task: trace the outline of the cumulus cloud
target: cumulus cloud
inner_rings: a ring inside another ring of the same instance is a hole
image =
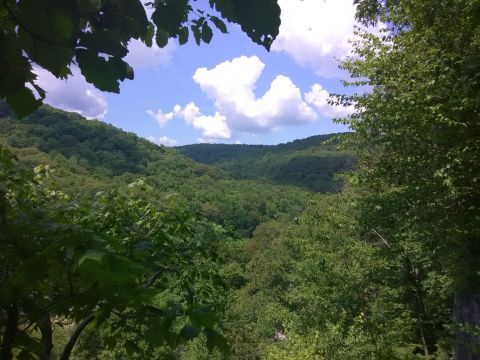
[[[168,122],[174,118],[174,113],[172,112],[166,113],[166,114],[162,112],[163,111],[159,109],[155,112],[151,110],[147,110],[146,112],[157,121],[160,126],[160,127],[164,127]]]
[[[203,91],[213,100],[219,115],[224,117],[228,127],[234,131],[256,132],[273,130],[285,126],[314,121],[317,117],[313,109],[302,100],[300,89],[286,76],[278,75],[272,82],[267,92],[262,97],[257,98],[254,92],[256,84],[265,66],[257,56],[248,57],[242,56],[219,64],[212,69],[202,68],[197,69],[193,78],[200,86]]]
[[[204,137],[212,139],[229,139],[231,136],[231,131],[226,121],[226,117],[217,112],[213,116],[201,114],[200,109],[192,102],[185,106],[178,114],[183,117],[186,122],[190,124],[195,128],[201,130]]]
[[[149,48],[144,43],[139,40],[132,39],[129,44],[128,48],[129,52],[125,58],[125,61],[131,65],[136,70],[155,70],[170,63],[176,47],[175,43],[171,41],[163,48],[159,48],[155,43]]]
[[[355,14],[355,7],[352,0],[278,0],[281,8],[281,24],[278,35],[272,46],[272,51],[282,51],[288,53],[300,65],[314,69],[318,75],[326,77],[334,77],[340,74],[335,57],[341,59],[348,55],[352,49],[349,40],[353,38],[354,27],[356,23],[354,18]]]
[[[79,69],[75,67],[72,70],[72,74],[65,81],[57,78],[49,72],[37,66],[34,70],[37,75],[36,83],[46,91],[46,97],[44,102],[67,111],[71,111],[76,112],[88,118],[97,118],[102,119],[107,112],[108,104],[104,95],[92,85],[87,83]]]
[[[335,118],[345,117],[351,114],[355,111],[354,107],[352,106],[345,107],[340,105],[332,105],[327,102],[330,100],[330,95],[328,91],[322,88],[322,86],[318,84],[314,84],[311,88],[311,91],[304,94],[305,101],[309,104],[313,106],[317,111],[324,115],[328,117],[337,117]]]
[[[328,104],[329,93],[317,84],[313,85],[310,92],[305,93],[303,97],[301,91],[287,76],[281,75],[276,76],[265,93],[259,97],[255,94],[256,84],[265,66],[257,56],[248,57],[242,56],[229,61],[225,61],[211,69],[201,68],[196,70],[193,79],[214,103],[215,109],[214,115],[205,115],[195,103],[191,102],[185,106],[175,105],[172,111],[165,113],[160,109],[155,112],[151,110],[147,111],[162,127],[174,118],[182,119],[188,124],[202,131],[202,142],[226,139],[231,139],[236,132],[241,132],[253,134],[262,132],[273,131],[289,126],[293,126],[312,122],[318,119],[319,114],[338,117],[343,116],[349,112],[342,107]]]
[[[166,136],[154,137],[155,136],[150,136],[146,139],[158,145],[163,145],[169,147],[176,146],[177,144],[177,140],[170,138]]]

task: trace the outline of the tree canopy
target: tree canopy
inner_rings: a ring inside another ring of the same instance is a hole
[[[22,117],[32,112],[40,106],[45,96],[44,90],[35,83],[35,67],[43,68],[59,78],[66,78],[71,72],[72,66],[77,65],[87,81],[103,91],[119,92],[119,82],[135,77],[133,69],[124,59],[128,52],[128,43],[135,38],[151,48],[154,40],[159,47],[164,47],[170,39],[178,39],[180,44],[186,44],[191,33],[197,44],[210,42],[213,35],[212,26],[224,33],[228,32],[225,22],[236,23],[255,42],[268,50],[278,33],[280,22],[280,9],[276,0],[211,0],[202,7],[197,1],[184,0],[159,0],[147,2],[143,5],[141,0],[7,0],[0,2],[0,97],[4,98],[18,115]]]

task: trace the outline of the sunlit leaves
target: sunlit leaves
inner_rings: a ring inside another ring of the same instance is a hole
[[[456,293],[455,303],[461,303],[462,293],[478,294],[480,286],[476,277],[479,271],[478,229],[480,209],[477,204],[479,169],[478,101],[479,93],[477,82],[479,75],[478,58],[480,54],[478,44],[478,10],[473,10],[471,1],[460,0],[440,3],[433,1],[392,2],[360,1],[359,11],[365,23],[380,21],[389,24],[388,30],[379,34],[367,34],[361,31],[354,45],[353,57],[343,65],[356,80],[368,82],[372,91],[347,98],[357,104],[358,112],[347,122],[356,130],[355,135],[359,145],[360,165],[356,175],[356,186],[361,194],[359,219],[362,232],[402,254],[407,286],[425,294],[428,311],[422,312],[412,299],[405,306],[429,326],[417,325],[419,329],[428,333],[428,346],[432,349],[442,342],[444,334],[438,330],[449,322],[449,315],[439,316],[434,313],[452,314],[451,299]],[[474,309],[465,307],[462,311],[474,313]],[[443,279],[432,286],[431,279]]]
[[[6,149],[0,148],[0,178],[2,182],[0,189],[0,207],[7,218],[0,228],[0,259],[10,267],[13,275],[2,282],[1,309],[28,298],[28,311],[21,310],[22,321],[36,323],[40,316],[56,315],[79,322],[83,319],[92,318],[86,331],[123,326],[123,333],[115,332],[104,338],[114,344],[121,344],[128,354],[142,353],[145,349],[127,337],[139,336],[138,332],[131,333],[132,326],[141,326],[142,340],[153,346],[176,346],[195,337],[202,331],[215,327],[219,318],[212,311],[213,307],[200,304],[210,301],[209,292],[214,286],[215,270],[210,260],[213,242],[202,242],[193,230],[207,226],[181,211],[159,209],[140,197],[138,192],[148,186],[142,181],[138,181],[121,192],[98,193],[95,198],[72,201],[45,180],[50,173],[45,165],[34,173],[17,171],[17,163]],[[185,325],[188,319],[195,324],[195,329]],[[33,335],[27,329],[23,334],[27,336]],[[33,347],[26,352],[36,351]]]

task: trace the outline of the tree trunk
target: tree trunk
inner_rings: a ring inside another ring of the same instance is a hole
[[[425,326],[425,323],[428,318],[425,307],[423,297],[423,292],[421,280],[420,275],[420,270],[418,267],[414,267],[411,261],[408,257],[405,257],[406,264],[409,280],[413,286],[413,293],[415,304],[414,306],[417,319],[418,334],[419,334],[421,342],[424,355],[427,357],[430,355],[430,350],[433,346],[431,340],[431,336],[427,336],[427,330]]]
[[[7,317],[5,325],[5,330],[3,336],[3,340],[0,353],[0,358],[3,360],[12,360],[13,356],[12,351],[14,340],[16,333],[19,319],[18,310],[15,304],[10,304],[6,309]]]
[[[38,325],[42,336],[41,341],[41,347],[40,360],[50,360],[51,358],[53,346],[52,337],[52,326],[49,313],[47,314],[38,321]]]
[[[455,356],[455,360],[480,360],[480,338],[477,334],[480,329],[480,294],[468,295],[459,294],[457,293],[454,300],[454,306],[453,310],[454,320],[459,324],[460,328],[456,333]]]

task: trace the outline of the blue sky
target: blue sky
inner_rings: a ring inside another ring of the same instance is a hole
[[[254,43],[236,26],[229,25],[229,34],[215,33],[211,43],[198,46],[192,41],[181,47],[173,40],[163,49],[146,47],[139,42],[130,42],[127,60],[135,69],[135,80],[122,82],[120,94],[103,93],[86,83],[77,68],[67,81],[59,80],[42,70],[38,70],[38,83],[47,90],[46,102],[69,111],[76,111],[89,118],[97,118],[160,144],[169,146],[204,142],[274,144],[315,135],[349,130],[344,126],[332,123],[332,117],[345,116],[352,110],[331,106],[327,102],[329,93],[345,92],[339,80],[347,77],[337,69],[335,58],[348,56],[350,49],[349,39],[353,38],[354,10],[351,0],[278,0],[282,11],[280,33],[269,52]]]

